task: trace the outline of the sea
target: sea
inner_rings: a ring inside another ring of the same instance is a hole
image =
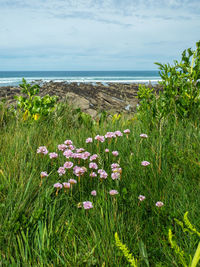
[[[22,82],[22,78],[26,79],[28,83],[36,82],[42,85],[42,83],[53,81],[54,82],[61,82],[70,83],[74,82],[81,83],[91,83],[96,84],[94,83],[100,82],[104,84],[113,83],[147,83],[152,82],[150,83],[154,84],[159,82],[160,78],[158,71],[154,70],[149,70],[145,71],[0,71],[0,86],[18,86]]]

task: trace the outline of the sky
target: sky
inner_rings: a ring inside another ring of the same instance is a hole
[[[17,70],[152,70],[157,68],[154,62],[173,63],[174,59],[179,59],[183,50],[190,47],[195,48],[195,44],[200,38],[200,0],[0,0],[0,71]]]

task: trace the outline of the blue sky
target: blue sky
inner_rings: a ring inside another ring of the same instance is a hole
[[[181,53],[185,48],[194,47],[196,42],[200,39],[200,0],[84,0],[0,0],[0,70],[115,70],[146,70],[157,69],[153,62],[172,63],[174,59],[179,59]]]

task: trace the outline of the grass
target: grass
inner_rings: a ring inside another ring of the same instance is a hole
[[[189,254],[194,255],[198,242],[198,237],[184,233],[174,220],[175,217],[181,221],[185,212],[189,210],[189,220],[198,228],[200,221],[198,214],[200,199],[200,184],[199,179],[200,129],[198,124],[190,120],[173,121],[167,118],[155,125],[150,121],[132,120],[122,117],[114,122],[109,118],[100,124],[91,125],[81,124],[68,107],[63,106],[61,110],[44,120],[28,123],[12,118],[0,129],[0,260],[1,266],[129,266],[128,262],[115,243],[115,233],[117,232],[120,239],[140,262],[140,266],[146,266],[139,244],[143,243],[147,250],[149,266],[181,266],[168,241],[168,229],[171,228],[179,245],[184,251],[189,263]],[[67,139],[71,139],[77,148],[83,147],[92,154],[99,154],[97,165],[108,173],[108,178],[102,181],[98,178],[90,178],[89,161],[73,159],[74,165],[86,166],[88,171],[81,179],[68,193],[61,189],[56,197],[56,190],[53,186],[56,182],[65,183],[71,178],[77,178],[72,171],[67,171],[65,175],[59,177],[57,170],[66,160],[56,147],[61,144]],[[90,144],[85,143],[86,138],[94,137],[98,134],[105,135],[107,131],[124,130],[129,128],[131,132],[127,139],[125,134],[121,137],[113,138],[111,142],[106,141],[97,145],[97,140]],[[122,176],[120,180],[112,180],[110,165],[114,162],[118,162],[122,169]],[[60,153],[58,159],[51,160],[48,155],[36,154],[38,146],[46,146],[49,152],[55,152]],[[92,201],[93,209],[85,210],[76,206],[84,201]],[[43,170],[49,174],[40,187],[40,175]],[[111,188],[116,190],[120,193],[115,196],[108,195]],[[144,201],[140,202],[137,197],[141,194],[147,197]],[[145,167],[140,164],[144,160],[149,161],[150,165]],[[158,201],[162,201],[164,206],[159,208],[154,204]],[[149,137],[143,140],[140,136],[141,133],[146,133]],[[117,150],[120,156],[114,157],[111,152]],[[97,197],[91,195],[92,189],[97,191]],[[110,152],[106,155],[105,148],[109,148]]]

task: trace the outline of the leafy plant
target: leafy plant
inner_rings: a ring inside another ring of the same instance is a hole
[[[31,85],[27,83],[25,79],[23,77],[22,82],[23,83],[19,85],[21,89],[21,93],[25,94],[27,96],[14,96],[17,101],[17,107],[23,114],[23,118],[24,120],[31,119],[38,120],[41,116],[45,116],[49,114],[53,111],[55,110],[58,97],[56,96],[52,96],[46,95],[42,97],[35,95],[38,94],[40,89],[39,85],[35,84],[36,85]]]
[[[137,261],[138,260],[134,258],[134,257],[130,252],[126,246],[126,245],[121,242],[119,238],[117,233],[115,233],[115,239],[116,245],[122,252],[125,257],[128,261],[129,263],[130,261],[131,266],[137,267],[138,266]]]
[[[179,63],[176,59],[173,65],[168,64],[154,63],[159,66],[160,73],[159,73],[162,79],[161,82],[159,82],[162,88],[158,95],[151,89],[145,86],[139,86],[138,96],[140,103],[139,111],[144,112],[150,112],[153,117],[165,117],[170,114],[176,115],[180,117],[193,117],[197,116],[200,112],[200,41],[196,43],[196,50],[188,49],[183,51],[181,60]]]
[[[191,255],[189,255],[190,261],[188,265],[186,262],[186,257],[185,253],[178,245],[174,239],[173,241],[173,235],[171,229],[169,229],[168,235],[168,239],[171,246],[174,250],[175,253],[177,254],[179,262],[185,267],[196,267],[200,259],[200,241],[199,243],[195,253],[193,257],[193,260]],[[175,220],[181,227],[184,232],[188,232],[190,235],[195,234],[197,234],[199,238],[200,236],[200,234],[196,229],[190,222],[187,216],[188,216],[188,212],[187,212],[184,214],[184,223],[182,222],[176,219]],[[186,228],[185,226],[184,228],[184,224],[185,223]]]

